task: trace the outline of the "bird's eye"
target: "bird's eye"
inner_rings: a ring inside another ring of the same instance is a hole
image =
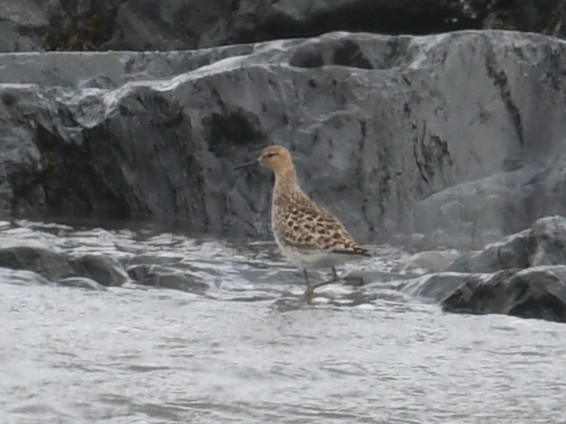
[[[275,153],[271,152],[266,155],[269,159],[270,158],[273,157],[277,154]]]

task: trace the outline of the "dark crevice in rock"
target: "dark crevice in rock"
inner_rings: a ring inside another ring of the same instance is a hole
[[[210,150],[217,155],[225,156],[227,147],[232,152],[236,149],[248,145],[264,143],[267,137],[265,133],[259,129],[261,126],[260,118],[242,110],[221,113],[213,112],[209,117],[203,120],[203,123],[208,129],[210,140]]]
[[[427,184],[432,184],[435,179],[438,175],[443,176],[445,169],[453,164],[447,142],[437,135],[430,134],[427,128],[426,122],[424,122],[420,134],[414,135],[412,146],[414,160],[422,180]]]
[[[365,69],[372,69],[373,67],[371,63],[360,49],[359,45],[349,40],[337,45],[333,53],[333,64],[343,66]]]
[[[498,61],[494,46],[490,39],[485,38],[486,46],[485,64],[488,75],[492,80],[494,85],[499,89],[501,99],[505,105],[512,123],[516,132],[518,142],[521,146],[525,146],[525,136],[521,113],[512,96],[509,80],[505,70],[498,69]]]
[[[58,214],[69,214],[88,215],[96,211],[118,218],[126,218],[131,216],[131,212],[127,205],[123,194],[114,192],[107,187],[102,178],[94,167],[95,163],[92,159],[93,151],[98,154],[104,154],[104,149],[90,145],[106,138],[96,129],[90,131],[85,134],[84,144],[65,141],[50,129],[38,124],[36,134],[36,144],[40,150],[45,171],[44,177],[41,181],[50,213]],[[117,171],[120,167],[115,163],[104,170],[106,177],[114,179],[116,185],[120,184],[121,177]],[[108,155],[107,159],[111,160],[112,156]]]
[[[33,206],[37,202],[37,198],[41,197],[37,190],[42,190],[42,186],[45,178],[45,172],[34,169],[23,169],[15,172],[10,175],[8,181],[12,188],[12,194],[13,196],[11,200],[10,209],[13,214],[17,214],[19,210],[24,210]]]

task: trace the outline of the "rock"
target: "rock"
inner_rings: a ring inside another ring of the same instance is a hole
[[[540,219],[532,226],[532,235],[534,246],[533,250],[530,256],[530,266],[548,265],[557,265],[559,264],[566,265],[566,218],[559,216],[553,216]]]
[[[41,2],[30,0],[3,0],[0,10],[0,51],[59,50],[169,50],[193,49],[238,43],[313,36],[332,31],[346,31],[397,34],[434,34],[450,31],[487,28],[520,30],[562,36],[566,34],[564,2],[560,0],[521,0],[513,1],[491,0],[345,0],[284,0],[268,2],[264,0],[210,0],[205,4],[200,0],[146,0],[142,2],[134,0],[81,0]]]
[[[22,246],[14,246],[0,249],[0,267],[16,270],[25,270],[35,273],[49,281],[62,285],[84,287],[94,285],[84,279],[95,280],[96,284],[107,286],[120,286],[129,280],[127,274],[116,260],[102,255],[87,255],[77,258],[69,258],[66,254],[54,252],[45,248]]]
[[[531,228],[510,236],[499,242],[488,245],[483,251],[461,256],[450,266],[449,271],[466,272],[490,272],[510,268],[526,268],[541,265],[566,265],[566,218],[559,216],[541,218],[536,221]]]
[[[129,276],[136,282],[143,285],[159,288],[165,288],[183,291],[198,294],[205,294],[209,288],[208,284],[202,282],[200,278],[187,272],[182,271],[177,269],[169,268],[157,265],[134,265],[128,269]]]
[[[333,33],[319,37],[180,52],[0,54],[0,144],[0,208],[15,215],[23,213],[146,219],[182,223],[187,229],[219,236],[269,238],[270,175],[260,170],[233,173],[233,165],[253,156],[253,151],[271,142],[291,147],[305,191],[338,215],[360,242],[404,242],[416,234],[421,247],[478,247],[529,226],[541,216],[566,213],[563,197],[566,175],[559,159],[564,153],[566,82],[562,76],[566,45],[553,38],[538,35],[497,31],[452,33],[423,37]],[[278,2],[266,7],[286,7],[292,3]]]
[[[542,266],[529,268],[509,275],[507,270],[492,275],[488,280],[484,281],[473,279],[466,281],[441,303],[444,311],[451,312],[481,314],[495,313],[511,315],[526,318],[536,318],[560,322],[566,322],[566,266],[562,265]]]
[[[531,229],[515,234],[511,235],[498,242],[489,245],[479,252],[465,254],[454,261],[448,269],[449,271],[462,272],[487,273],[510,268],[527,268],[530,264],[529,256],[532,249],[532,244]]]
[[[99,255],[86,255],[72,260],[72,264],[75,274],[90,280],[94,280],[95,282],[104,286],[121,286],[130,280],[126,272],[120,263],[111,257]],[[73,281],[82,281],[75,278]]]
[[[63,279],[59,280],[55,283],[59,286],[88,289],[88,290],[103,291],[107,289],[104,286],[89,278],[81,277],[70,277]]]
[[[79,1],[73,0],[66,2],[57,0],[50,2],[37,2],[33,0],[6,0],[0,6],[0,34],[4,36],[0,42],[0,51],[55,50],[59,49],[82,50],[92,50],[98,48],[111,37],[115,26],[114,22],[118,6],[125,0],[117,1]]]
[[[65,255],[48,250],[44,248],[19,246],[0,249],[0,267],[9,268],[15,270],[25,270],[33,272],[48,280],[54,280],[67,277],[73,275],[73,269],[69,261]]]
[[[538,318],[555,321],[566,322],[566,257],[564,251],[566,236],[566,218],[557,216],[538,219],[531,228],[505,238],[501,241],[487,246],[480,252],[464,255],[456,260],[450,267],[448,272],[444,272],[422,276],[407,283],[402,290],[411,295],[420,297],[428,301],[439,302],[445,311],[450,312],[486,314],[491,313],[505,314],[528,318]]]
[[[459,286],[468,282],[476,282],[480,281],[484,278],[482,274],[452,273],[447,272],[442,273],[435,273],[425,275],[410,281],[401,290],[411,296],[419,297],[427,302],[438,303],[453,293]]]

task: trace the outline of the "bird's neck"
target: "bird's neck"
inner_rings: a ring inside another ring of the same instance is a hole
[[[289,167],[284,169],[275,171],[275,176],[274,195],[284,195],[297,190],[298,189],[297,176],[294,167]]]

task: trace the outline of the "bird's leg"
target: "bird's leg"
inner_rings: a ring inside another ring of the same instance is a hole
[[[310,283],[307,271],[305,268],[303,271],[303,275],[304,275],[307,287],[306,291],[305,291],[300,300],[300,302],[306,301],[307,304],[310,304],[314,295],[314,288]]]
[[[339,279],[337,272],[334,266],[332,266],[332,270],[333,278],[329,280],[322,282],[316,284],[312,286],[312,290],[314,291],[314,289],[327,285],[337,282]]]

